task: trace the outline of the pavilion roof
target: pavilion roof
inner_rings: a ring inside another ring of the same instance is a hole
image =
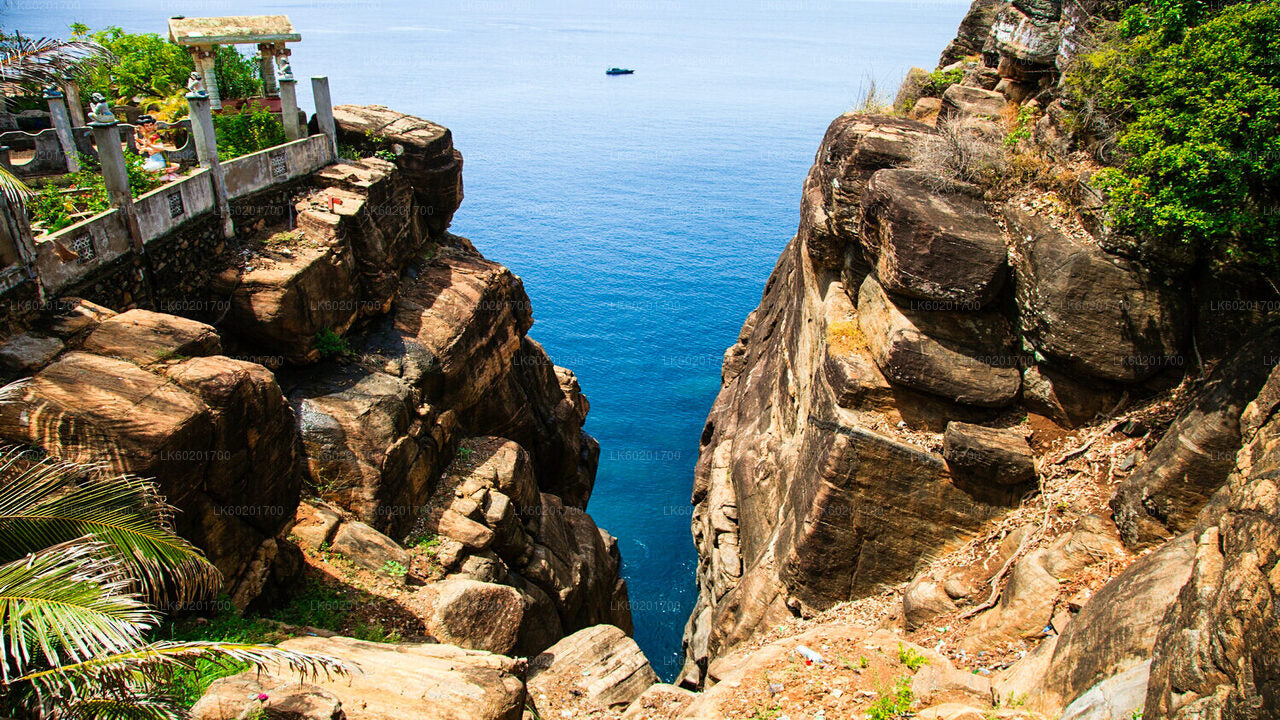
[[[273,42],[295,42],[301,39],[286,15],[264,15],[260,16],[233,16],[192,18],[176,17],[169,20],[170,39],[179,44],[187,46],[221,44],[243,44]]]

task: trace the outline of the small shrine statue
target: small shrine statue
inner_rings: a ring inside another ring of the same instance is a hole
[[[178,179],[176,173],[179,169],[178,165],[167,162],[165,155],[166,149],[163,144],[157,128],[157,120],[152,116],[148,114],[139,117],[137,131],[135,139],[139,152],[147,158],[143,164],[143,169],[148,172],[163,175],[164,181],[170,181]]]
[[[279,79],[286,80],[294,80],[290,62],[287,56],[277,56],[278,68],[277,75]]]
[[[101,123],[112,123],[118,121],[104,97],[101,93],[96,92],[91,95],[91,103],[89,117],[92,122]]]
[[[190,73],[187,84],[187,88],[189,93],[203,96],[207,95],[203,81],[198,72],[194,71]]]

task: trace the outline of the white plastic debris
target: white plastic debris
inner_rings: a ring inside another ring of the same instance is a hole
[[[800,655],[807,661],[814,664],[823,664],[825,661],[822,655],[804,645],[800,645],[796,647],[796,652]]]

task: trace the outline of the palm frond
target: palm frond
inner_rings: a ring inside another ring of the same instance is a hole
[[[286,650],[268,645],[214,642],[181,642],[163,641],[133,649],[27,674],[15,682],[31,684],[40,707],[45,708],[67,706],[94,698],[115,698],[125,703],[131,697],[148,696],[162,702],[148,689],[158,683],[162,685],[178,671],[193,669],[200,660],[231,668],[246,664],[278,674],[296,675],[302,681],[315,678],[349,674],[356,669],[341,659]]]
[[[6,167],[0,166],[0,191],[13,206],[21,206],[26,200],[34,195],[34,191]]]
[[[107,49],[95,42],[84,40],[67,41],[51,38],[32,39],[18,34],[11,38],[0,58],[0,83],[8,85],[26,85],[35,84],[45,86],[60,83],[67,74],[90,65],[114,60],[113,56]]]
[[[172,531],[173,508],[162,500],[151,483],[132,475],[110,475],[100,466],[72,463],[46,457],[33,462],[28,450],[16,447],[0,451],[0,562],[11,561],[44,547],[88,536],[110,548],[150,597],[182,602],[217,590],[221,575],[199,550]]]
[[[52,720],[185,720],[189,715],[179,702],[173,699],[162,697],[149,697],[141,695],[133,695],[122,697],[98,697],[73,702],[65,707],[54,709],[49,716]]]
[[[6,681],[31,672],[35,665],[57,665],[79,662],[105,654],[125,651],[140,644],[142,633],[157,622],[157,614],[137,597],[124,591],[132,581],[97,543],[79,542],[53,547],[0,567],[0,675]]]

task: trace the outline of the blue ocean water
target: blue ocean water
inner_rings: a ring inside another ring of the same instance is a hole
[[[446,124],[465,158],[466,198],[452,229],[523,277],[538,321],[532,332],[558,364],[575,370],[593,406],[587,428],[602,444],[600,471],[589,509],[599,524],[620,539],[638,641],[665,680],[679,671],[682,626],[694,602],[696,557],[689,534],[690,488],[702,423],[718,389],[720,357],[757,301],[778,253],[796,229],[801,183],[828,122],[864,97],[872,80],[889,97],[912,64],[932,68],[967,7],[965,0],[793,0],[601,0],[418,2],[412,0],[283,2],[238,0],[165,3],[145,1],[16,0],[0,8],[0,26],[34,35],[65,36],[70,21],[164,34],[168,15],[288,14],[304,38],[292,55],[295,75],[329,75],[335,103],[378,103]],[[610,66],[635,68],[634,76],[606,77]],[[310,106],[308,83],[300,82],[303,105]]]

